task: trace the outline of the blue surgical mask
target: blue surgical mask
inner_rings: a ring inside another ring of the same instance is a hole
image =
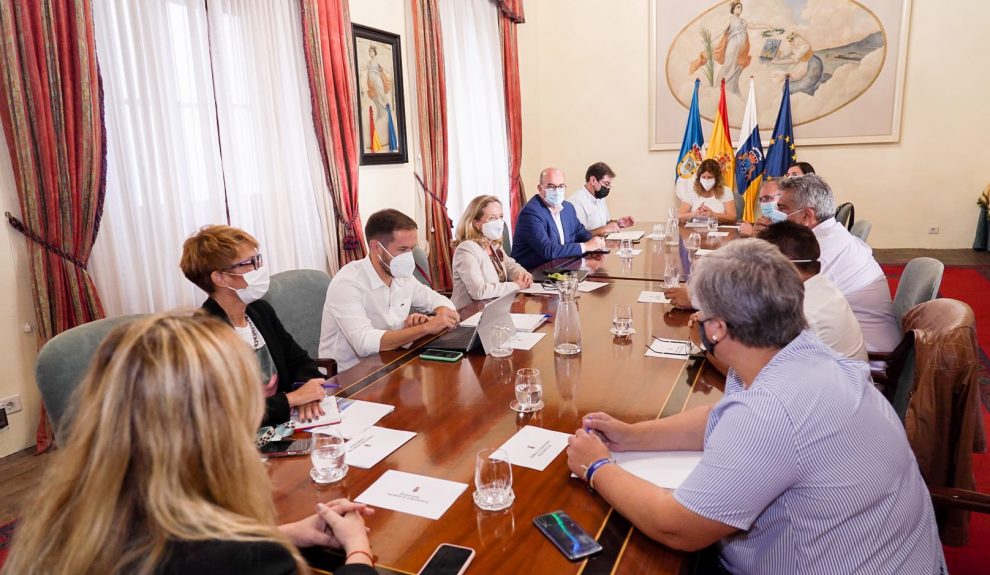
[[[773,202],[760,202],[760,208],[763,215],[765,217],[772,219],[772,212],[776,210],[777,203]]]
[[[778,223],[787,220],[788,216],[789,215],[777,209],[775,204],[767,216],[773,223]]]
[[[547,188],[545,194],[545,199],[551,206],[561,206],[564,200],[566,190],[562,187],[560,188]]]

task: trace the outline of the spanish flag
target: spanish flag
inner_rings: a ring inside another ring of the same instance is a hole
[[[723,177],[723,184],[731,190],[735,191],[735,153],[730,139],[725,92],[725,81],[723,77],[721,84],[721,94],[713,131],[712,138],[708,146],[706,159],[715,159],[719,164]]]

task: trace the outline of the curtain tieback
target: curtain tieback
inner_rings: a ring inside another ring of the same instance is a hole
[[[5,212],[5,216],[9,224],[22,235],[38,244],[47,250],[67,260],[85,271],[87,270],[86,264],[55,246],[45,240],[33,232],[27,229],[23,223],[9,212]]]
[[[436,204],[440,205],[442,209],[442,214],[446,222],[448,228],[452,228],[452,221],[447,212],[447,209],[444,202],[440,200],[440,198],[429,189],[419,174],[415,172],[414,173],[415,178],[426,194],[430,196]]]

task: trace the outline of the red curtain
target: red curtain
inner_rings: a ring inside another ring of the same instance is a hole
[[[39,345],[65,330],[105,316],[100,300],[86,268],[99,227],[105,190],[106,149],[102,107],[102,93],[95,46],[91,4],[89,0],[0,0],[0,115],[14,173],[22,219],[6,214],[11,225],[27,238]],[[37,450],[44,451],[51,443],[52,431],[43,410],[38,432]]]
[[[525,22],[523,7],[523,0],[495,0],[500,11],[499,23],[500,27],[507,129],[510,184],[510,207],[511,221],[514,226],[519,213],[526,201],[524,189],[520,174],[522,154],[521,98],[520,89],[516,26]]]
[[[412,9],[417,83],[417,106],[421,156],[422,160],[417,180],[425,196],[427,236],[430,247],[430,270],[434,288],[441,291],[450,291],[452,287],[452,250],[451,245],[452,223],[447,213],[446,205],[448,184],[444,64],[439,11],[435,0],[410,0]]]
[[[359,159],[358,150],[353,48],[351,25],[347,0],[301,0],[304,50],[311,93],[312,108],[316,134],[337,219],[338,257],[340,266],[365,256],[364,238],[358,204],[358,175]]]

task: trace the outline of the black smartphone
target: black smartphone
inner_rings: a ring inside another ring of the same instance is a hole
[[[420,358],[426,360],[446,362],[456,362],[464,356],[463,352],[446,350],[428,349],[420,354]]]
[[[310,454],[311,439],[305,438],[296,440],[271,441],[261,447],[261,454],[271,457],[279,457]]]
[[[448,544],[440,544],[420,571],[418,575],[462,575],[466,570],[468,566],[475,556],[475,551],[470,548]]]
[[[581,559],[602,551],[602,546],[582,528],[574,522],[572,518],[564,511],[559,510],[554,512],[537,516],[533,521],[535,525],[569,560],[574,561]]]

